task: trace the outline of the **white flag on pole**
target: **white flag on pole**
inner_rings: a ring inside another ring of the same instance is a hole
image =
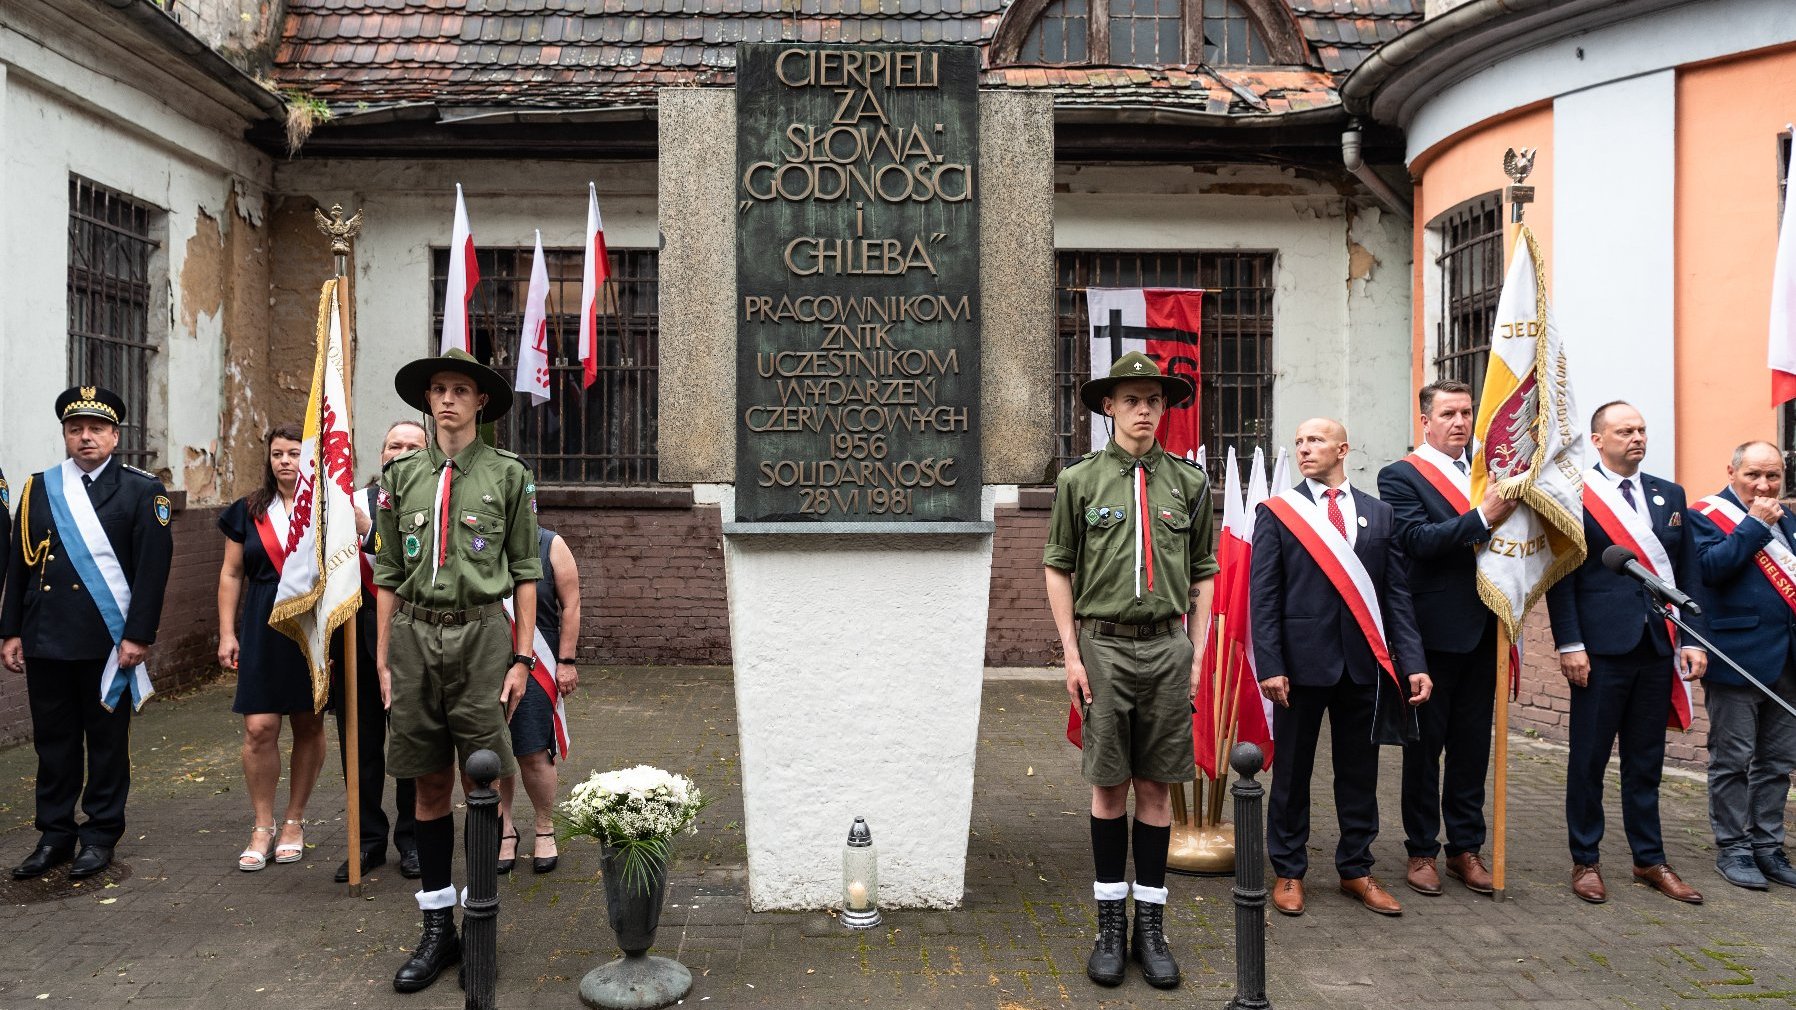
[[[479,278],[473,239],[460,183],[456,187],[456,198],[450,247],[450,257],[439,347],[439,354],[445,354],[453,348],[473,354],[471,330],[468,313],[468,304]]]
[[[533,261],[527,293],[525,315],[520,331],[514,385],[516,391],[529,394],[535,407],[550,400],[550,361],[548,352],[546,328],[546,303],[550,288],[539,229],[536,233]]]

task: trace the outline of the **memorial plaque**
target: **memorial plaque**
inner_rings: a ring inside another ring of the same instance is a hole
[[[736,518],[737,523],[963,523],[981,520],[977,52],[970,46],[860,46],[741,44],[737,52],[737,320],[738,324]]]

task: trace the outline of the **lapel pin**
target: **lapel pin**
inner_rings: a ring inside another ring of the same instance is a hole
[[[1655,494],[1652,499],[1654,505],[1663,506],[1667,503],[1666,502],[1665,498],[1661,495]]]
[[[1368,522],[1365,516],[1360,516],[1357,520],[1358,525],[1363,528],[1368,527]]]

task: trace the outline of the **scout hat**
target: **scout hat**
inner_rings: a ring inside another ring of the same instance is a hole
[[[126,405],[121,396],[111,390],[97,386],[76,386],[66,390],[55,400],[55,409],[59,422],[80,417],[94,417],[119,425],[126,413]]]
[[[1080,399],[1090,412],[1102,415],[1104,397],[1111,395],[1116,386],[1126,381],[1141,380],[1155,380],[1160,383],[1167,398],[1169,407],[1177,407],[1190,400],[1195,394],[1195,388],[1189,380],[1177,375],[1163,374],[1155,362],[1143,352],[1131,351],[1117,359],[1106,377],[1089,380],[1080,386]]]
[[[479,411],[482,422],[491,421],[507,413],[513,402],[513,393],[506,380],[494,370],[460,349],[452,349],[444,355],[417,359],[401,367],[395,376],[395,389],[406,403],[426,413],[429,409],[425,391],[432,376],[443,371],[457,372],[473,378],[480,392],[488,396],[488,404]]]

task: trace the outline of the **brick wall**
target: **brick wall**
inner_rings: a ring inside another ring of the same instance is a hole
[[[1042,563],[1042,550],[1047,534],[1050,512],[1042,508],[997,508],[987,635],[986,663],[990,666],[1043,666],[1059,662],[1058,635],[1046,600]]]

